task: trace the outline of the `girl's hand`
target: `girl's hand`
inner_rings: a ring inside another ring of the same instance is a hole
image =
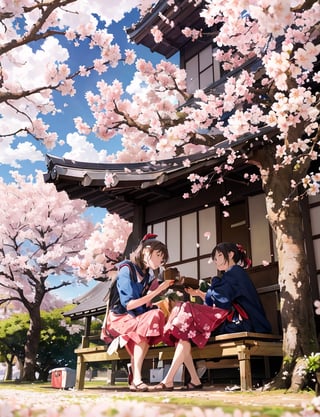
[[[159,285],[158,289],[160,289],[160,292],[166,291],[167,289],[173,285],[174,285],[175,281],[174,279],[172,280],[165,280]]]
[[[186,293],[193,297],[198,296],[196,297],[200,297],[203,301],[205,299],[205,295],[207,294],[199,289],[195,289],[188,287],[186,287],[185,290]]]
[[[151,304],[153,299],[159,295],[166,292],[167,289],[174,284],[175,280],[165,280],[160,284],[152,291],[148,292],[149,293],[145,296],[148,297],[149,297],[149,299],[146,304],[147,305]]]
[[[198,289],[194,289],[190,287],[185,287],[185,292],[191,296],[195,296],[199,295],[198,293]]]

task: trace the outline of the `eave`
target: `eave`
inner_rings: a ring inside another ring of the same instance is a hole
[[[146,162],[124,164],[120,163],[109,163],[99,164],[74,161],[49,155],[46,156],[48,172],[44,175],[45,182],[54,183],[58,191],[66,191],[70,199],[83,199],[87,201],[88,205],[105,208],[110,212],[118,214],[122,217],[132,221],[135,207],[150,204],[163,199],[168,199],[181,194],[190,187],[190,183],[187,179],[188,173],[196,171],[204,172],[208,170],[207,165],[212,165],[212,160],[217,158],[214,150],[204,154],[200,154],[160,161],[156,163]],[[113,178],[113,186],[106,188],[105,179],[107,174],[111,174]],[[190,160],[190,167],[183,166],[186,159]]]
[[[47,154],[47,171],[44,175],[45,182],[54,183],[58,191],[66,191],[70,199],[85,199],[89,206],[105,208],[111,213],[115,213],[132,222],[136,207],[144,207],[156,204],[164,200],[169,200],[189,192],[191,184],[187,177],[193,172],[203,176],[213,173],[214,167],[224,162],[226,157],[217,155],[216,148],[203,153],[154,162],[124,163],[92,163],[75,161],[57,157]],[[236,150],[242,148],[247,142],[253,146],[259,146],[260,141],[256,141],[257,135],[245,135],[231,145]],[[239,159],[236,169],[229,173],[228,176],[237,179],[241,176],[240,171],[249,166]],[[112,175],[114,180],[113,186],[106,187],[105,182],[106,175]],[[230,144],[226,140],[218,144],[219,148],[229,148]],[[259,136],[270,133],[270,128],[261,129]]]
[[[203,5],[195,6],[187,0],[181,0],[177,9],[173,6],[169,6],[167,0],[160,0],[144,18],[139,22],[126,30],[130,40],[134,43],[143,45],[153,52],[157,52],[167,58],[169,58],[179,51],[192,41],[181,33],[181,29],[188,27],[195,29],[201,29],[205,26],[204,19],[200,17],[200,12],[203,8]],[[163,39],[160,43],[156,43],[150,29],[157,26],[163,35]],[[165,16],[170,22],[174,22],[174,26],[165,23],[158,14]]]

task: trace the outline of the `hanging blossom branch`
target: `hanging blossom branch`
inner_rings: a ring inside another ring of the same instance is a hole
[[[56,133],[48,133],[49,126],[45,125],[37,116],[41,113],[46,114],[55,114],[57,110],[53,99],[52,92],[57,90],[62,95],[74,96],[76,92],[74,81],[77,77],[88,76],[94,70],[101,74],[110,67],[114,67],[121,61],[131,65],[135,59],[134,51],[127,50],[121,57],[118,45],[112,45],[113,36],[107,33],[106,29],[97,30],[98,20],[94,15],[98,16],[101,8],[98,1],[92,0],[90,10],[86,9],[85,3],[78,0],[55,0],[46,2],[37,2],[31,5],[25,5],[8,2],[6,13],[0,15],[1,23],[5,30],[2,43],[0,47],[1,65],[1,79],[0,101],[3,117],[0,127],[1,137],[6,137],[27,132],[37,140],[41,140],[49,148],[53,147],[57,138]],[[70,45],[78,46],[80,42],[88,44],[91,49],[99,48],[101,58],[89,63],[80,66],[78,70],[71,71],[67,63],[69,56],[69,51],[59,43],[58,38],[66,38]],[[41,61],[41,68],[46,68],[36,77],[31,77],[27,75],[38,71],[37,61]]]

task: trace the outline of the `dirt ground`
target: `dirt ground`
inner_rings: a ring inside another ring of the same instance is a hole
[[[160,406],[164,412],[174,410],[185,406],[190,407],[198,406],[202,408],[238,408],[244,411],[256,411],[259,416],[262,410],[264,416],[274,416],[274,409],[281,409],[282,413],[289,411],[297,413],[307,407],[315,397],[314,392],[303,392],[295,394],[278,391],[262,391],[258,389],[246,392],[227,390],[225,386],[205,385],[202,390],[192,391],[183,391],[177,387],[171,392],[130,392],[127,385],[115,386],[106,385],[102,382],[93,386],[80,391],[73,389],[58,389],[48,385],[26,386],[0,384],[0,405],[2,400],[7,401],[14,398],[23,403],[30,406],[41,402],[47,405],[51,403],[63,402],[67,404],[82,402],[86,403],[96,401],[110,403],[107,399],[119,401],[135,400],[149,404]]]
[[[276,407],[291,409],[303,409],[306,405],[310,403],[315,396],[314,392],[289,393],[282,391],[267,391],[255,390],[244,392],[234,390],[229,386],[230,390],[226,390],[226,386],[209,386],[205,385],[202,390],[192,391],[183,391],[177,386],[174,391],[160,392],[153,392],[133,393],[125,386],[121,387],[111,386],[92,388],[86,388],[82,391],[78,391],[79,394],[83,393],[87,394],[98,391],[104,396],[107,396],[126,399],[134,399],[138,396],[140,401],[145,398],[148,401],[163,403],[168,403],[173,402],[178,399],[182,400],[195,406],[195,402],[204,407],[208,406],[210,408],[217,406],[235,406],[244,407],[248,406],[262,408]]]

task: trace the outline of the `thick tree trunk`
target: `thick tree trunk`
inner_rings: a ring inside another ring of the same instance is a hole
[[[297,368],[301,366],[303,357],[318,350],[317,339],[307,259],[305,251],[303,226],[300,205],[297,199],[290,199],[286,205],[282,203],[292,194],[291,179],[297,182],[297,175],[303,176],[305,173],[295,171],[289,166],[275,170],[273,157],[274,153],[265,151],[259,155],[259,164],[262,176],[263,185],[266,196],[267,216],[276,237],[276,245],[279,265],[280,309],[283,331],[283,348],[284,358],[281,370],[270,386],[276,388],[287,388],[296,392],[304,386],[304,378]]]
[[[309,274],[304,245],[304,237],[301,224],[301,216],[297,202],[290,204],[289,208],[285,210],[286,214],[284,219],[280,221],[270,219],[270,223],[276,233],[276,242],[278,255],[280,296],[281,303],[280,308],[283,330],[283,339],[284,361],[285,369],[288,373],[288,380],[285,379],[286,373],[281,376],[283,382],[289,385],[291,390],[296,391],[302,388],[304,382],[302,377],[299,381],[298,375],[292,375],[296,370],[295,366],[298,359],[317,350],[316,334],[314,316],[314,312],[309,282]]]
[[[23,373],[23,380],[31,382],[35,380],[36,357],[37,357],[38,350],[40,338],[41,326],[40,307],[34,307],[30,312],[30,324],[25,345],[25,359]]]

